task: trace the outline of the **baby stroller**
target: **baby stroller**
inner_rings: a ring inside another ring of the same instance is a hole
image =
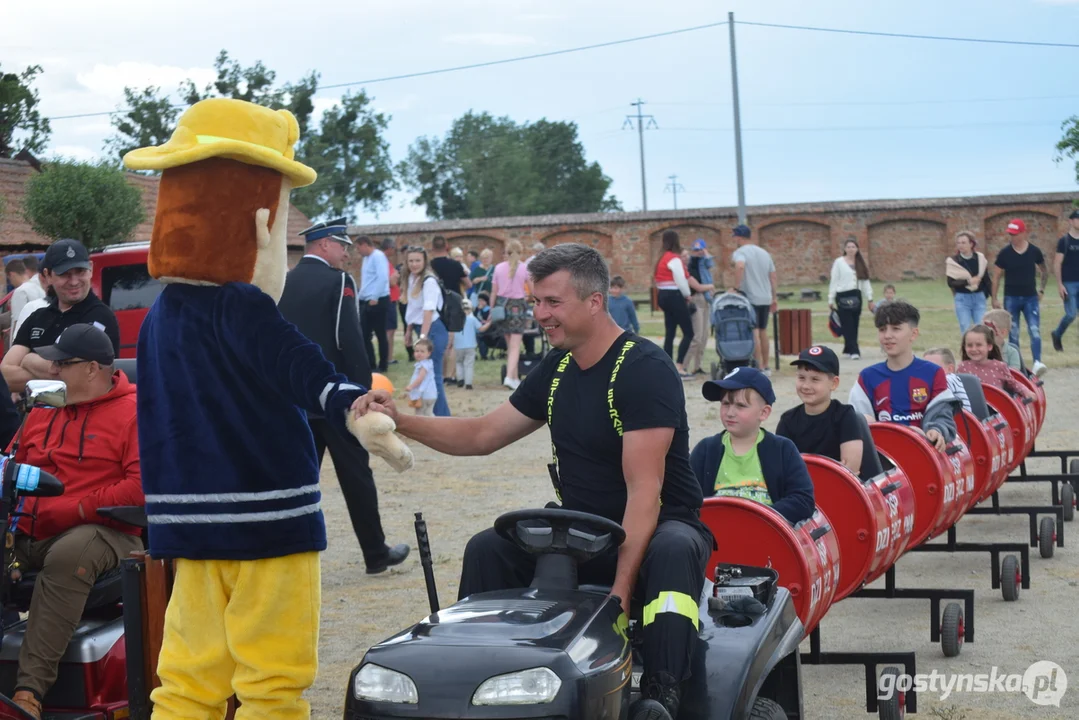
[[[721,362],[711,364],[711,378],[716,379],[729,373],[737,367],[756,365],[754,330],[756,326],[756,311],[746,296],[736,292],[727,292],[716,296],[712,303],[712,323],[716,341],[716,350]]]

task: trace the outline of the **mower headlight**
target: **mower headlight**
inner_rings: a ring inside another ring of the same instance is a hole
[[[493,677],[482,683],[472,697],[472,705],[521,705],[550,703],[555,699],[562,683],[556,674],[548,668],[541,667]]]
[[[370,701],[409,704],[418,704],[418,692],[415,684],[411,678],[402,673],[373,664],[367,664],[356,674],[354,682],[354,695],[356,699]]]

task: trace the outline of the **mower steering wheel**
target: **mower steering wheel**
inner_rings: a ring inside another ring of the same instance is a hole
[[[583,563],[623,543],[627,534],[621,525],[604,517],[582,512],[560,509],[546,508],[514,511],[502,515],[495,521],[494,528],[499,535],[532,555],[557,554],[569,555]]]

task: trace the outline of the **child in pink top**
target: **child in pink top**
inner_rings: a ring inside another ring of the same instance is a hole
[[[989,328],[980,324],[972,327],[963,335],[962,346],[962,361],[957,368],[957,372],[974,374],[985,384],[995,386],[1013,394],[1025,397],[1033,397],[1033,393],[1023,385],[1014,379],[1008,366],[1003,361],[1001,352],[995,341],[994,332]]]

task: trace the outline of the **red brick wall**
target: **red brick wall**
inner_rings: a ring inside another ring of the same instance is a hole
[[[869,201],[748,207],[748,222],[758,242],[773,255],[782,285],[816,284],[827,275],[845,240],[852,238],[858,242],[876,280],[894,281],[914,277],[943,278],[945,256],[954,252],[954,235],[962,229],[975,232],[981,250],[993,258],[1007,240],[1004,230],[1011,217],[1023,218],[1030,232],[1029,240],[1050,256],[1056,239],[1067,231],[1067,214],[1071,211],[1072,193],[1041,194],[944,199]],[[734,280],[729,258],[737,246],[730,232],[737,223],[737,212],[730,207],[672,211],[502,218],[349,228],[351,233],[394,239],[397,245],[418,244],[429,246],[433,235],[444,235],[451,247],[459,246],[466,250],[491,247],[500,261],[505,241],[520,240],[528,257],[533,243],[540,242],[548,246],[566,242],[581,242],[596,248],[607,260],[612,274],[622,274],[632,292],[648,291],[663,231],[670,229],[678,232],[683,248],[702,237],[717,260],[717,284],[727,284]]]

